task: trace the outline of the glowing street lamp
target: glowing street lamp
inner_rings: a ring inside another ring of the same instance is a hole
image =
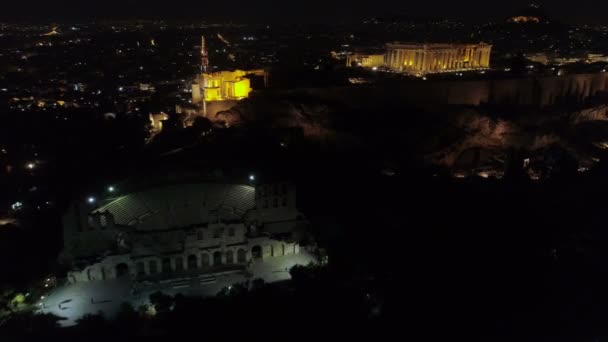
[[[255,181],[255,175],[251,174],[250,176],[249,174],[249,180],[251,181]]]
[[[87,200],[88,203],[91,204],[95,203],[95,198],[93,197],[88,197]]]
[[[33,163],[29,163],[26,165],[27,169],[32,170],[35,168],[35,164]]]
[[[115,191],[115,187],[113,186],[109,186],[107,189],[107,191],[111,193]]]

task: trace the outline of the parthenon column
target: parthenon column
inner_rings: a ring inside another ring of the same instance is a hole
[[[440,70],[442,65],[442,52],[436,52],[437,61],[436,66],[436,70]]]
[[[485,56],[484,65],[486,67],[490,67],[490,56],[491,52],[489,48],[487,48],[485,52],[486,52]]]
[[[448,54],[448,64],[447,68],[451,70],[452,69],[453,57],[453,53],[451,49]]]
[[[451,49],[448,53],[448,64],[447,68],[450,69],[452,69],[452,65],[453,59],[452,51]]]
[[[484,64],[485,67],[489,67],[490,52],[489,49],[486,49],[485,53]]]
[[[441,52],[437,52],[438,59],[437,68],[439,70],[443,69],[442,68],[443,60],[443,52],[439,51]]]
[[[427,67],[426,65],[427,65],[428,56],[426,51],[424,49],[421,53],[421,65],[420,70],[421,72],[425,72]]]
[[[451,50],[448,50],[446,53],[446,59],[447,57],[446,64],[446,69],[451,69]]]

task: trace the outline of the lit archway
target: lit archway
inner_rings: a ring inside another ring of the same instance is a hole
[[[145,266],[143,262],[138,262],[136,268],[137,266],[137,275],[140,276],[145,276],[146,274],[145,270]]]
[[[183,259],[181,256],[177,256],[179,257],[176,257],[174,261],[175,261],[175,270],[178,271],[182,271],[184,270],[184,266]]]
[[[154,274],[158,273],[158,268],[157,261],[155,260],[150,260],[149,263],[149,272],[150,274]]]
[[[161,267],[162,273],[169,273],[172,271],[171,266],[171,259],[169,258],[163,258],[162,260]]]
[[[247,252],[243,249],[239,249],[237,252],[237,262],[240,263],[246,263],[247,259]]]
[[[201,254],[201,259],[202,267],[208,267],[210,264],[209,254],[205,253]]]
[[[194,254],[192,254],[187,257],[187,265],[188,269],[196,269],[197,267],[197,256]]]
[[[260,260],[263,258],[262,247],[258,245],[257,245],[253,247],[251,251],[252,251],[252,258],[256,260]]]
[[[234,255],[233,251],[229,250],[227,251],[226,252],[226,263],[229,264],[233,264],[234,262]]]
[[[220,251],[217,251],[213,253],[213,264],[214,266],[223,264],[222,263],[222,255]]]

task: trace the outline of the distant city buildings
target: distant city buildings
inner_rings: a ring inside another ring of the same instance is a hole
[[[526,59],[532,62],[539,63],[545,65],[555,64],[556,65],[565,65],[577,63],[608,63],[608,55],[599,53],[581,53],[576,56],[561,56],[554,54],[542,52],[537,53],[530,53],[525,55]]]

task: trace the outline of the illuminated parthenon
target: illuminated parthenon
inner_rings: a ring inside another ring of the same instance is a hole
[[[390,43],[386,45],[387,49],[385,60],[386,66],[393,71],[406,72],[414,74],[419,74],[454,71],[472,69],[480,69],[489,68],[490,62],[490,55],[492,46],[484,43],[476,44],[418,44],[396,43]]]
[[[484,43],[474,44],[437,44],[403,43],[386,43],[386,54],[363,54],[355,53],[347,57],[347,66],[358,66],[372,68],[384,67],[392,71],[401,72],[417,75],[432,73],[462,71],[489,68],[491,51],[492,46]]]

